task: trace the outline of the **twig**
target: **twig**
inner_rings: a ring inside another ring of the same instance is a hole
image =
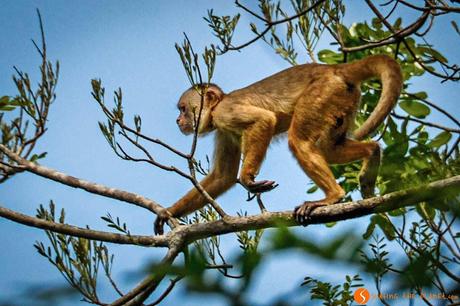
[[[38,228],[68,235],[78,237],[94,240],[122,244],[128,244],[148,246],[153,246],[164,247],[168,246],[168,241],[165,235],[157,236],[121,235],[123,234],[113,233],[82,228],[70,225],[49,221],[34,217],[29,216],[0,206],[0,216],[7,219],[21,224]]]
[[[247,42],[235,47],[231,46],[224,46],[224,51],[223,49],[222,53],[225,53],[229,51],[235,51],[240,50],[250,45],[255,42],[261,38],[270,30],[275,26],[279,24],[285,23],[295,19],[306,14],[324,2],[326,0],[321,0],[317,1],[312,5],[310,7],[299,13],[289,17],[275,21],[270,21],[264,18],[263,17],[263,21],[267,24],[264,30],[257,35],[252,39],[248,41]],[[251,13],[251,15],[256,15],[255,13]]]
[[[410,121],[411,121],[423,124],[424,125],[429,126],[447,131],[454,133],[459,133],[460,135],[460,129],[456,129],[447,127],[437,124],[429,122],[415,118],[409,116],[405,116],[397,115],[396,113],[392,113],[391,116],[396,118],[399,119],[405,120],[406,119]]]
[[[178,282],[185,277],[183,276],[177,276],[176,278],[172,279],[170,279],[170,283],[168,287],[166,289],[160,296],[157,300],[152,303],[147,305],[148,306],[154,306],[160,304],[168,295],[172,290],[177,282]]]
[[[24,170],[60,183],[76,188],[82,189],[88,192],[130,203],[143,208],[147,209],[157,214],[163,207],[154,201],[134,193],[108,187],[71,176],[61,172],[40,165],[29,161],[22,158],[10,150],[5,145],[0,144],[0,151],[6,155],[21,166],[22,166]]]
[[[426,104],[440,112],[446,116],[453,121],[456,125],[460,127],[460,121],[458,120],[448,112],[434,103],[429,101],[428,100],[417,97],[415,94],[409,93],[406,92],[407,95],[411,97],[415,98],[420,101],[421,101]]]
[[[180,241],[176,241],[177,245],[172,245],[168,252],[164,258],[161,263],[162,268],[160,269],[148,283],[146,287],[132,300],[125,304],[111,304],[114,306],[118,305],[135,306],[143,305],[142,304],[154,291],[160,283],[164,278],[168,271],[167,267],[170,267],[181,250],[183,246],[183,240],[178,240]]]
[[[417,63],[427,72],[432,75],[442,78],[443,80],[442,82],[449,80],[455,81],[460,80],[460,77],[454,76],[460,71],[460,67],[455,66],[450,67],[442,63],[439,63],[443,66],[449,67],[452,71],[451,75],[444,75],[433,70],[428,68],[422,60],[420,60],[411,47],[406,41],[404,38],[400,40]],[[395,31],[392,26],[392,25],[387,22],[379,11],[372,2],[371,0],[365,0],[369,7],[374,13],[391,32],[395,34]],[[427,1],[424,2],[427,3]]]

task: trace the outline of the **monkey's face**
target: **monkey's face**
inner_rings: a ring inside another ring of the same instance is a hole
[[[214,108],[223,96],[223,92],[215,85],[211,85],[210,87],[202,88],[204,94],[200,94],[197,89],[192,88],[186,91],[181,97],[178,103],[179,115],[176,121],[182,133],[186,135],[192,134],[195,130],[199,118],[198,134],[204,135],[214,130],[212,122],[212,113]],[[200,110],[202,104],[201,117],[200,114]]]
[[[195,127],[198,117],[200,101],[201,97],[198,93],[188,91],[183,94],[179,101],[178,105],[179,115],[176,120],[176,121],[181,132],[185,135],[189,135],[193,133],[195,129]]]
[[[194,124],[193,117],[189,115],[191,112],[188,106],[184,105],[178,105],[179,111],[180,112],[178,118],[177,116],[176,122],[180,130],[184,135],[188,135],[194,132]]]

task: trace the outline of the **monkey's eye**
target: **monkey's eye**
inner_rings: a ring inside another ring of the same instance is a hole
[[[185,106],[181,106],[179,109],[181,113],[184,113],[186,109]]]

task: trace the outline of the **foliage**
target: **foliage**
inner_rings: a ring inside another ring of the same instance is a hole
[[[113,264],[114,255],[110,254],[107,247],[103,243],[82,238],[78,238],[63,234],[57,233],[48,230],[45,231],[51,245],[47,247],[41,242],[36,242],[34,245],[39,254],[48,259],[49,262],[56,267],[70,285],[77,290],[83,295],[86,302],[93,303],[99,303],[99,298],[97,293],[98,271],[102,267],[106,276],[114,286],[115,290],[119,291],[112,279],[111,272]],[[55,205],[51,200],[48,211],[42,204],[37,210],[37,218],[54,222],[56,221]],[[65,211],[62,209],[58,219],[59,224],[65,224]]]
[[[346,281],[341,285],[333,285],[327,282],[322,282],[314,279],[310,277],[306,277],[304,281],[300,286],[305,286],[310,288],[311,299],[315,301],[315,299],[324,301],[323,305],[329,306],[342,305],[347,305],[353,302],[353,294],[352,289],[361,287],[364,285],[361,283],[362,279],[358,275],[354,275],[353,277],[346,275]]]

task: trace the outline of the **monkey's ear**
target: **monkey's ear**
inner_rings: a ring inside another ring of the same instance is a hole
[[[208,107],[213,108],[221,101],[223,97],[223,93],[219,90],[216,89],[212,87],[209,87],[206,92],[206,100],[208,104]]]

